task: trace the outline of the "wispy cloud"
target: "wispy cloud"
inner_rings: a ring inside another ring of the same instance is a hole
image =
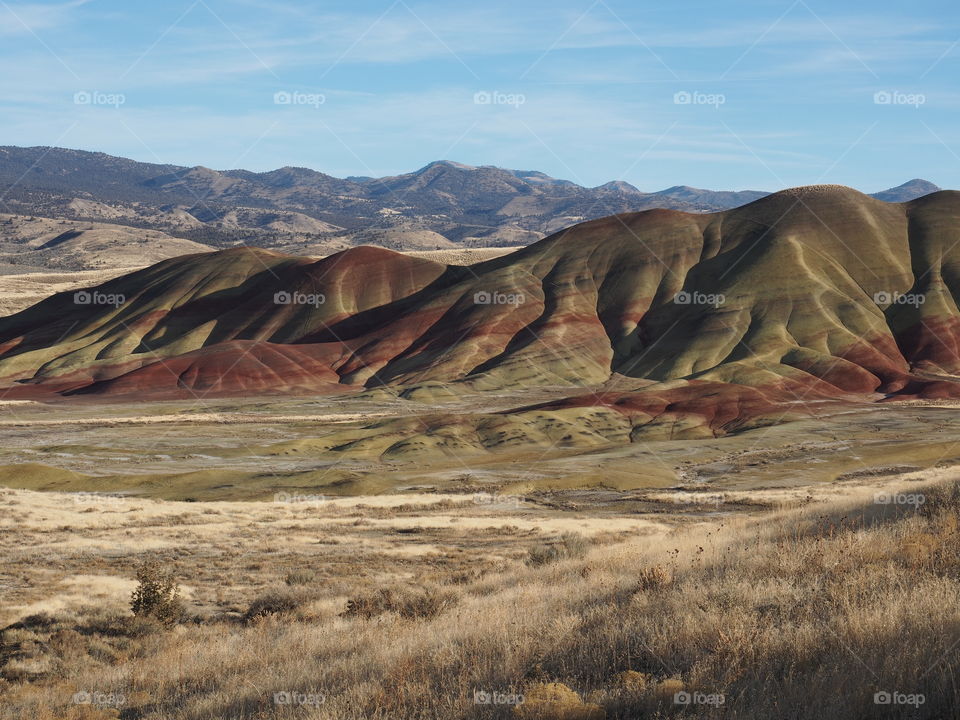
[[[917,0],[919,7],[858,12],[815,6],[819,19],[805,5],[749,0],[735,8],[700,2],[696,12],[668,7],[642,8],[626,0],[530,0],[524,4],[499,0],[463,6],[432,0],[357,0],[350,4],[318,4],[300,0],[191,0],[131,7],[127,0],[0,2],[0,60],[15,71],[0,74],[0,143],[46,144],[72,126],[64,143],[151,160],[140,140],[165,161],[223,167],[256,143],[243,160],[252,170],[303,164],[335,174],[398,174],[453,151],[449,160],[540,169],[597,184],[620,177],[649,190],[680,183],[710,187],[766,187],[771,175],[723,129],[727,123],[780,175],[799,184],[816,179],[865,128],[880,124],[833,173],[860,173],[872,183],[889,175],[890,185],[924,173],[921,162],[960,182],[960,169],[946,153],[930,153],[921,120],[950,141],[957,99],[950,76],[960,55],[952,46],[960,34],[960,20],[933,11],[934,0]],[[873,93],[883,89],[925,93],[928,100],[921,110],[874,106]],[[72,100],[77,90],[125,94],[123,108],[78,107]],[[324,94],[320,108],[276,107],[272,95],[281,90]],[[518,107],[481,106],[472,101],[478,91],[521,94],[526,101]],[[725,94],[721,108],[676,104],[677,91]],[[940,57],[936,70],[919,78]]]
[[[72,0],[74,1],[58,4],[20,3],[0,2],[0,36],[27,35],[52,28],[63,26],[76,20],[74,9],[87,4],[92,0]]]

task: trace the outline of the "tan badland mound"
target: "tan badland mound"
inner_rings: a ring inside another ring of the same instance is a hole
[[[615,216],[579,225],[517,252],[469,267],[453,266],[370,247],[355,248],[318,261],[247,248],[176,258],[98,286],[100,296],[123,297],[121,305],[75,305],[72,294],[58,295],[0,322],[0,375],[10,397],[33,397],[56,392],[146,398],[298,392],[335,392],[389,384],[466,381],[486,387],[526,384],[569,384],[589,388],[565,401],[526,412],[598,405],[627,417],[652,420],[671,413],[713,433],[735,429],[747,421],[791,405],[854,396],[955,396],[960,388],[953,376],[960,371],[957,294],[960,288],[960,192],[940,192],[906,204],[887,204],[838,185],[784,191],[731,211],[701,215],[661,210]],[[612,377],[627,378],[627,391],[593,393]]]
[[[33,266],[56,270],[79,270],[118,268],[137,268],[188,253],[204,252],[210,249],[205,245],[158,231],[107,223],[95,223],[0,214],[0,221],[3,225],[3,246],[0,250],[0,259],[12,260],[21,266]]]

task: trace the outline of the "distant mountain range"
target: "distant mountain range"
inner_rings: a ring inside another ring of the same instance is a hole
[[[644,192],[621,180],[590,188],[536,172],[436,161],[412,173],[380,178],[360,177],[338,178],[307,168],[287,167],[263,173],[144,163],[100,153],[48,147],[0,147],[0,211],[18,215],[146,228],[216,247],[249,244],[305,254],[326,254],[360,244],[372,244],[400,250],[527,245],[555,231],[583,221],[625,212],[664,207],[698,214],[737,207],[769,195],[762,191],[712,191],[677,185],[657,192]],[[930,182],[915,180],[874,195],[882,200],[903,202],[940,189]]]

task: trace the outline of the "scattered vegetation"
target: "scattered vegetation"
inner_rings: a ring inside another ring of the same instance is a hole
[[[269,616],[280,615],[291,613],[303,603],[303,597],[286,589],[278,589],[266,593],[256,598],[250,605],[243,617],[246,622],[253,622]]]
[[[570,558],[580,558],[587,554],[589,543],[580,533],[572,532],[563,532],[556,541],[536,546],[530,549],[527,562],[532,566],[540,566]]]
[[[125,707],[82,709],[144,720],[213,720],[224,717],[290,717],[292,709],[271,702],[275,692],[323,693],[323,716],[335,720],[359,720],[373,717],[426,720],[627,720],[674,717],[723,718],[786,717],[799,719],[952,717],[960,704],[955,648],[960,641],[960,483],[909,488],[923,503],[878,505],[871,496],[706,522],[608,544],[584,557],[591,542],[571,533],[544,543],[558,553],[532,573],[527,555],[516,552],[492,571],[453,584],[442,579],[465,573],[454,552],[429,556],[430,582],[397,559],[377,577],[399,579],[382,583],[340,575],[321,584],[295,579],[304,557],[291,558],[285,567],[264,560],[259,570],[243,570],[254,559],[237,553],[236,570],[260,581],[259,594],[235,612],[209,616],[184,633],[160,622],[150,613],[124,620],[95,606],[72,617],[58,611],[37,612],[2,630],[0,657],[0,719],[85,717],[69,700],[79,690],[124,695]],[[142,598],[171,598],[177,591],[171,574],[155,564],[138,573]],[[232,588],[224,587],[222,605],[230,608]],[[492,539],[480,530],[472,538],[479,544]],[[270,574],[272,589],[262,591],[264,574]]]
[[[387,588],[382,588],[374,592],[358,596],[349,600],[343,616],[369,619],[388,613],[395,613],[402,618],[420,620],[433,618],[454,604],[456,596],[449,592],[443,592],[433,588],[413,590],[395,590]]]
[[[309,585],[315,582],[317,577],[315,572],[311,570],[301,569],[296,569],[288,572],[285,578],[285,583],[289,586],[300,586]]]
[[[603,720],[607,717],[604,710],[599,704],[585,703],[575,691],[563,684],[555,683],[537,683],[526,687],[524,694],[524,701],[515,708],[514,715],[521,720]]]
[[[655,565],[650,567],[640,569],[637,578],[637,590],[643,592],[653,591],[658,590],[670,584],[672,580],[672,576],[669,570],[659,565]]]

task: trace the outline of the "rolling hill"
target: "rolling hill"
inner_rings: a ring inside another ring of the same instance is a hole
[[[516,252],[468,267],[454,266],[373,247],[356,247],[317,261],[249,247],[174,258],[104,283],[81,297],[61,293],[0,322],[0,373],[7,397],[178,398],[294,393],[336,393],[391,386],[496,388],[517,385],[570,386],[569,398],[518,413],[612,413],[635,431],[668,428],[670,436],[716,434],[764,423],[788,410],[801,412],[816,403],[906,397],[953,397],[960,393],[960,314],[955,299],[960,291],[960,192],[943,191],[903,204],[888,204],[842,186],[813,186],[780,192],[733,210],[706,215],[657,210],[613,216],[575,226]]]
[[[4,214],[0,214],[0,269],[0,275],[41,270],[80,271],[99,269],[139,268],[171,257],[210,250],[208,246],[158,231],[129,227],[107,222],[83,222]]]

